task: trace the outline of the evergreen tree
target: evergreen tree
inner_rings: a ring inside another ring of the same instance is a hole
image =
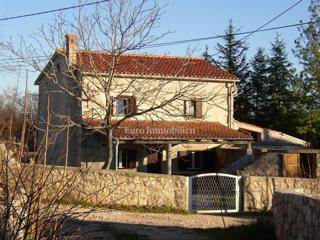
[[[267,127],[278,130],[286,132],[290,131],[290,118],[288,118],[290,112],[292,108],[292,89],[295,78],[295,71],[288,59],[284,42],[280,38],[278,34],[274,41],[271,45],[270,56],[268,63],[268,81],[266,85],[265,84],[266,97],[267,95],[265,108],[268,109],[264,123]]]
[[[253,58],[250,62],[251,68],[248,81],[249,82],[248,93],[248,97],[252,115],[252,118],[250,122],[256,124],[260,126],[265,126],[264,120],[267,116],[268,109],[268,105],[266,100],[268,99],[267,91],[266,91],[268,83],[268,57],[263,48],[258,48],[257,52]]]
[[[235,34],[239,31],[235,29],[231,19],[230,20],[223,39],[223,44],[218,43],[216,49],[218,52],[218,54],[210,55],[207,48],[203,55],[209,62],[214,64],[235,75],[241,80],[237,87],[238,87],[238,96],[236,97],[234,106],[235,108],[235,118],[241,120],[245,121],[250,118],[249,115],[247,89],[248,84],[247,80],[248,76],[248,65],[245,53],[248,48],[246,42],[242,41],[236,39]]]
[[[229,23],[225,32],[223,39],[224,44],[218,43],[216,49],[219,53],[216,58],[211,57],[212,62],[218,66],[229,72],[234,74],[241,79],[247,77],[248,71],[248,64],[246,60],[246,56],[245,53],[248,48],[246,42],[241,41],[236,39],[235,34],[240,30],[236,30],[231,19]]]
[[[300,97],[300,109],[304,109],[303,113],[300,117],[300,126],[298,126],[298,130],[305,138],[313,143],[313,145],[319,147],[320,143],[319,135],[320,131],[320,0],[312,0],[309,7],[310,17],[310,24],[306,26],[302,26],[299,28],[300,32],[300,36],[296,41],[296,48],[294,52],[303,66],[303,70],[301,76],[301,80],[299,84],[301,96]]]

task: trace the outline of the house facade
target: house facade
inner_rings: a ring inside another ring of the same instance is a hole
[[[232,149],[236,146],[245,151],[252,140],[250,134],[238,131],[233,116],[233,97],[236,92],[235,84],[239,81],[237,77],[209,63],[205,59],[199,58],[128,54],[123,54],[117,58],[117,63],[112,65],[113,55],[108,52],[97,52],[78,49],[77,36],[71,34],[66,36],[66,48],[57,50],[35,82],[39,87],[39,144],[48,149],[44,160],[48,163],[52,164],[101,168],[106,161],[107,142],[105,128],[105,115],[111,110],[111,120],[109,124],[113,126],[113,169],[159,173],[191,175],[197,173],[218,171],[229,163],[223,155],[227,154],[232,155]],[[105,83],[111,83],[108,87],[108,94],[112,108],[105,108],[107,99]],[[232,146],[231,151],[227,146]]]

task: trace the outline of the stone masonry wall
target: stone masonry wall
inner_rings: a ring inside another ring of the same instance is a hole
[[[316,196],[301,194],[302,193],[286,192],[275,192],[273,199],[273,207],[274,223],[277,236],[278,240],[294,240],[299,239],[310,240],[319,239],[320,235],[320,195]]]
[[[54,167],[51,171],[50,178],[55,182],[57,182],[65,176],[71,175],[73,176],[71,181],[76,181],[79,183],[73,185],[70,191],[69,198],[76,200],[80,199],[95,204],[99,204],[103,205],[114,204],[138,206],[144,206],[159,207],[163,206],[181,209],[188,209],[187,188],[187,178],[182,176],[170,176],[166,175],[142,173],[121,171],[105,170],[79,170],[79,168],[74,168],[68,167],[64,173],[64,167]],[[53,189],[53,195],[55,190]]]
[[[280,189],[290,190],[294,190],[298,192],[309,194],[320,194],[320,179],[312,179],[294,178],[272,177],[243,176],[242,181],[242,193],[243,207],[244,211],[263,211],[270,210],[272,206],[272,199],[274,192]]]
[[[242,175],[257,176],[266,176],[275,177],[282,176],[281,157],[282,156],[278,153],[255,153],[253,156],[254,160],[255,159],[253,163],[246,167],[242,171],[238,172]]]

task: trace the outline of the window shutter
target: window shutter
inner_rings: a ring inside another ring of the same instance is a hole
[[[184,106],[183,113],[184,117],[188,116],[187,115],[187,108],[186,110],[187,105],[187,101],[185,99],[183,102],[183,108]]]
[[[137,109],[136,104],[136,98],[133,96],[132,95],[129,99],[129,114],[135,114]]]
[[[202,118],[202,101],[200,99],[196,99],[198,100],[195,100],[195,117],[198,118]]]

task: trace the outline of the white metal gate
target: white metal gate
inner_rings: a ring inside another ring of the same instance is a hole
[[[208,174],[202,174],[189,177],[189,210],[202,213],[235,212],[239,211],[240,199],[240,182],[241,176],[237,176],[233,175],[218,173],[210,173]]]

